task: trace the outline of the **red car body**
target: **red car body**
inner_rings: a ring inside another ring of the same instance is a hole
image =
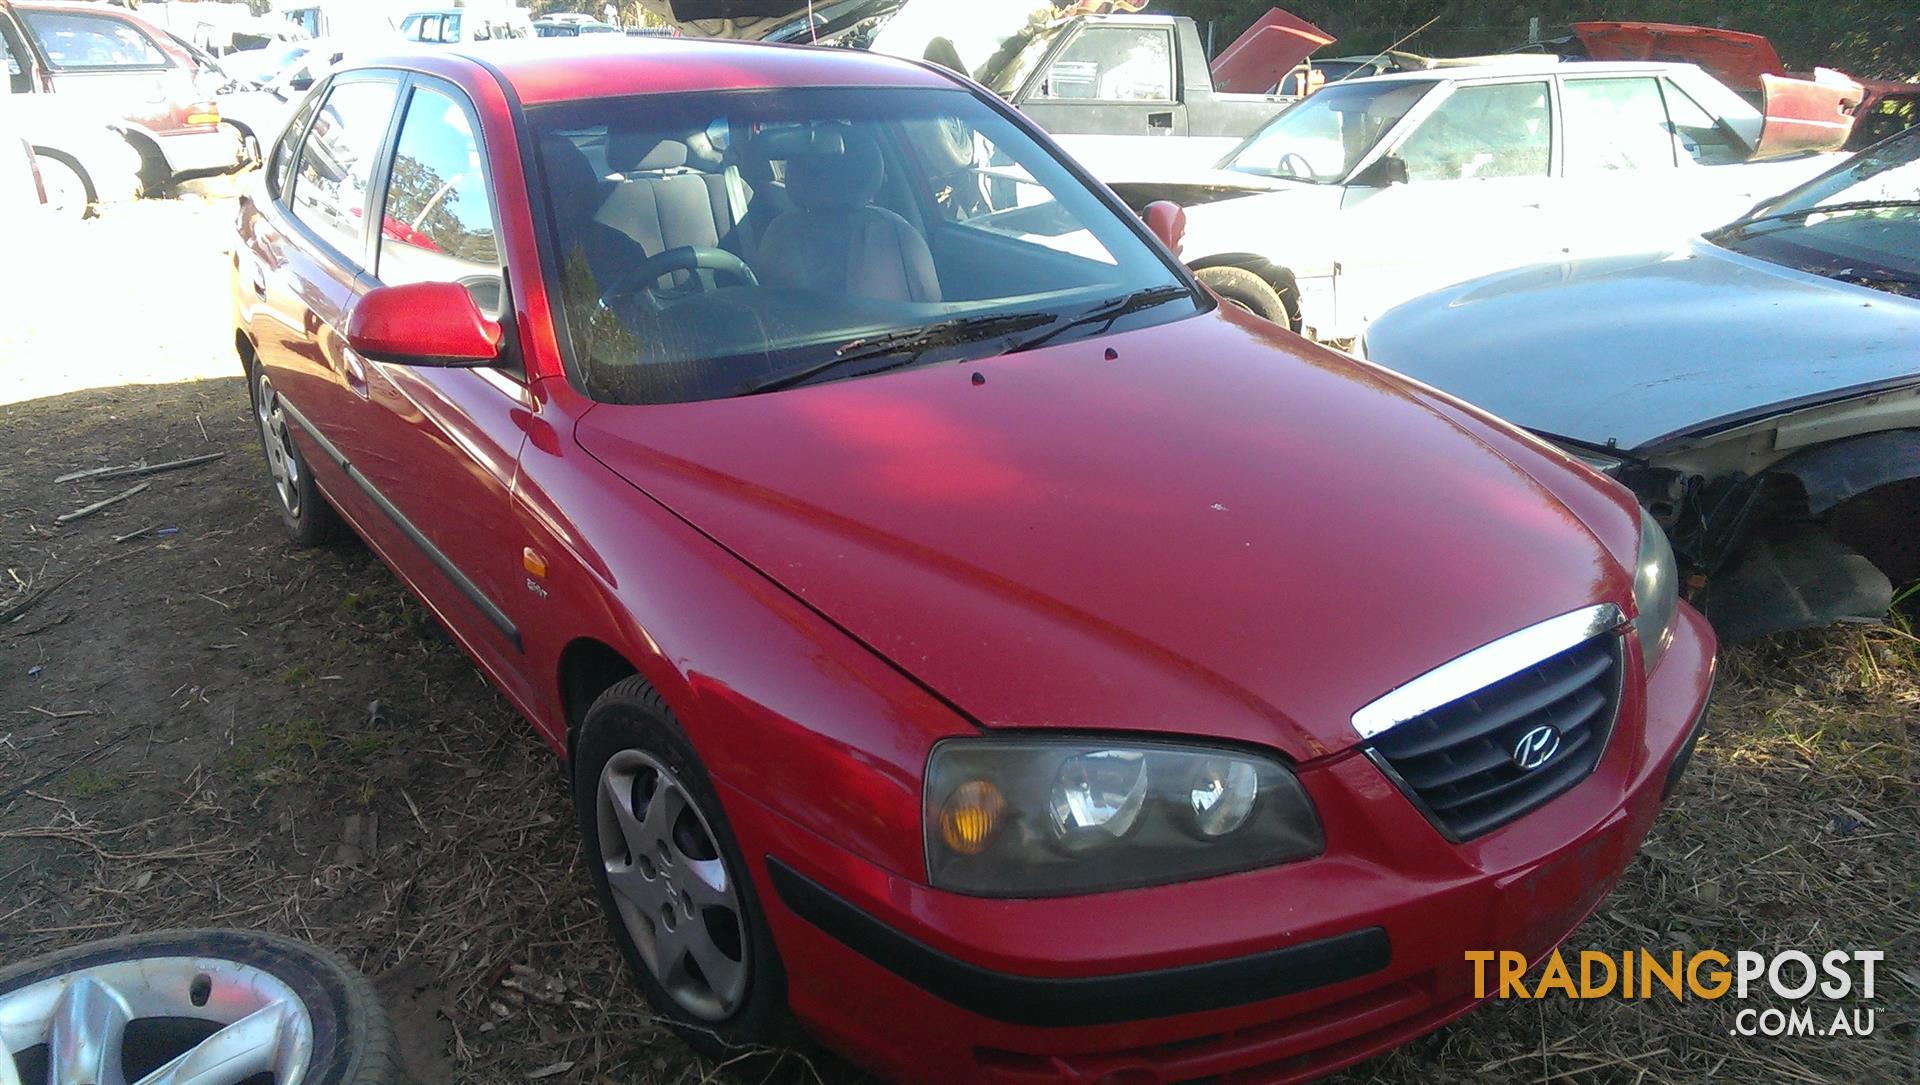
[[[780,951],[791,1010],[815,1035],[890,1078],[949,1081],[1177,1081],[1242,1071],[1248,1081],[1294,1081],[1356,1061],[1439,1026],[1474,1004],[1467,948],[1550,948],[1606,895],[1647,832],[1705,709],[1714,663],[1711,630],[1682,603],[1665,654],[1644,681],[1636,638],[1624,635],[1617,723],[1592,776],[1526,817],[1463,843],[1451,843],[1368,758],[1354,712],[1410,679],[1530,624],[1599,602],[1632,614],[1638,511],[1629,493],[1471,407],[1223,306],[1169,323],[987,359],[730,399],[642,407],[593,402],[566,377],[522,134],[524,106],[583,97],[771,86],[946,86],[957,81],[938,70],[856,53],[761,46],[633,42],[613,51],[561,41],[480,61],[452,52],[356,64],[440,81],[470,101],[487,151],[523,372],[382,364],[346,346],[398,334],[390,309],[366,316],[373,277],[347,269],[262,190],[242,201],[235,266],[238,349],[306,419],[296,439],[334,506],[426,602],[560,756],[593,695],[629,671],[645,677],[678,718],[715,782]],[[930,888],[922,835],[923,777],[935,742],[1001,728],[1177,734],[1247,744],[1283,755],[1320,811],[1326,851],[1315,859],[1181,884],[1048,899],[979,899]],[[485,332],[440,325],[415,331],[453,353]]]

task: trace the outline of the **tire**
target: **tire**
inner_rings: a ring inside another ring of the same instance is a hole
[[[270,476],[272,498],[296,547],[307,548],[322,546],[344,534],[344,524],[318,488],[311,471],[292,434],[295,423],[282,410],[265,369],[257,361],[249,367],[250,402]]]
[[[573,766],[573,792],[594,888],[617,944],[658,1018],[701,1054],[722,1061],[793,1045],[799,1034],[786,1011],[784,974],[744,860],[703,765],[653,688],[636,675],[613,685],[593,703],[579,732]],[[743,976],[735,992],[727,989],[731,970],[716,967],[717,982],[698,971],[695,951],[674,948],[702,939],[723,966],[736,959]],[[725,909],[687,903],[696,898],[705,902],[728,897],[734,904],[731,931],[716,913]],[[657,835],[647,815],[680,811]],[[637,816],[625,823],[612,807],[618,793]],[[651,914],[641,923],[642,911],[674,916],[673,926]],[[724,888],[714,889],[714,872],[724,874]],[[677,789],[687,805],[681,808],[669,789]]]
[[[63,219],[79,220],[91,216],[96,196],[95,191],[84,170],[66,158],[35,147],[35,162],[47,195],[47,207]]]
[[[12,1058],[22,1081],[136,1081],[178,1057],[222,1069],[200,1080],[238,1082],[264,1072],[280,1083],[297,1073],[304,1085],[400,1085],[404,1080],[395,1064],[390,1023],[369,981],[327,952],[297,941],[253,931],[181,930],[104,940],[46,955],[0,971],[0,1019],[25,1018],[36,1042],[0,1056]],[[92,1044],[84,1027],[72,1049],[80,1060],[59,1077],[48,1073],[53,1049],[48,1042],[60,1011],[89,978],[103,1008],[124,999],[137,1014],[115,1041],[108,1014],[74,1015],[103,1025]],[[206,1040],[225,1029],[224,1042],[238,1042],[255,1052],[250,1064],[222,1063],[234,1053]],[[311,1047],[303,1067],[296,1052],[303,1028]],[[50,1002],[48,991],[67,990]]]
[[[1232,266],[1216,266],[1195,271],[1195,277],[1224,301],[1235,305],[1284,328],[1291,328],[1291,318],[1285,303],[1274,287],[1252,271]]]

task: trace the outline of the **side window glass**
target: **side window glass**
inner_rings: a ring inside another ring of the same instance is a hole
[[[1666,110],[1656,78],[1627,78],[1619,79],[1569,79],[1562,83],[1567,175],[1673,167],[1675,163],[1675,140],[1668,126]]]
[[[134,67],[169,67],[169,59],[148,36],[130,23],[109,17],[50,10],[20,12],[52,66],[63,69]]]
[[[1748,150],[1734,134],[1670,80],[1661,80],[1673,134],[1692,161],[1701,165],[1714,165],[1745,161]]]
[[[419,31],[422,17],[417,15],[404,17],[400,25],[400,33],[403,38],[414,41],[419,41]]]
[[[441,31],[436,40],[447,43],[457,43],[461,41],[460,33],[462,22],[462,16],[455,14],[449,14],[441,17]]]
[[[1041,97],[1053,99],[1086,99],[1116,101],[1169,101],[1173,99],[1172,47],[1171,34],[1159,29],[1093,26],[1081,31],[1054,62],[1041,86]]]
[[[376,274],[384,284],[455,281],[465,286],[482,309],[496,316],[502,311],[502,276],[491,201],[480,148],[465,110],[448,95],[427,87],[413,93],[399,134],[382,217]]]
[[[1551,120],[1547,85],[1545,81],[1458,87],[1400,145],[1397,154],[1406,164],[1410,182],[1548,176],[1551,145]]]
[[[292,166],[296,153],[300,136],[318,108],[320,96],[314,95],[303,104],[280,137],[274,148],[267,172],[268,189],[273,195],[283,197],[287,195],[292,173]]]
[[[291,203],[291,213],[357,264],[362,252],[361,243],[371,175],[393,111],[397,88],[388,82],[348,82],[330,88],[302,148]]]

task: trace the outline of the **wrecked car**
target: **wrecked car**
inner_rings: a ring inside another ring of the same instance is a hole
[[[1715,639],[1678,591],[1665,538],[1622,488],[1439,395],[1216,303],[1143,224],[1013,109],[943,68],[864,53],[677,41],[555,39],[536,47],[353,58],[311,95],[241,202],[234,241],[234,334],[272,484],[261,493],[298,543],[351,525],[419,596],[565,763],[594,895],[657,1020],[720,1062],[788,1039],[795,1021],[884,1079],[922,1083],[1279,1081],[1326,1073],[1434,1030],[1484,1000],[1461,954],[1489,946],[1537,957],[1590,915],[1632,861],[1687,760],[1711,692]],[[951,132],[967,131],[1006,184],[974,189],[951,176]],[[719,147],[745,147],[750,170],[732,173]]]
[[[1690,578],[1690,594],[1730,639],[1885,614],[1894,592],[1920,578],[1920,200],[1920,129],[1897,137],[1699,239],[1651,254],[1541,265],[1458,285],[1399,307],[1373,322],[1359,348],[1369,358],[1525,426],[1627,484],[1666,528]]]
[[[1183,257],[1226,298],[1326,343],[1346,343],[1389,306],[1451,283],[1540,260],[1654,248],[1724,221],[1827,168],[1836,158],[1805,152],[1769,158],[1768,118],[1696,66],[1659,63],[1561,63],[1555,58],[1515,57],[1502,64],[1382,75],[1327,86],[1270,122],[1212,169],[1175,184],[1108,181],[1132,207],[1165,198],[1188,206]]]
[[[1139,177],[1143,161],[1168,172],[1203,169],[1296,99],[1272,92],[1295,66],[1333,38],[1309,23],[1275,8],[1222,50],[1211,64],[1193,18],[1141,13],[1139,0],[1085,0],[1067,7],[1036,0],[857,0],[815,5],[778,0],[656,0],[648,6],[693,31],[795,44],[838,45],[942,64],[975,79],[1032,117],[1098,178]]]
[[[1560,55],[1610,60],[1657,60],[1695,63],[1758,106],[1783,79],[1820,83],[1821,69],[1809,74],[1789,72],[1768,37],[1716,27],[1648,22],[1592,22],[1573,23],[1571,35],[1546,44]],[[1920,83],[1846,78],[1859,86],[1860,101],[1853,107],[1854,123],[1843,149],[1857,151],[1920,122]]]

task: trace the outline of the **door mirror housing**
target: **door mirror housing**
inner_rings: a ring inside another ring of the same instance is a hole
[[[1406,161],[1394,155],[1388,154],[1380,157],[1353,177],[1350,183],[1358,187],[1375,188],[1385,188],[1397,184],[1405,184],[1409,182],[1409,174]]]
[[[1187,226],[1187,218],[1183,207],[1170,201],[1154,201],[1145,208],[1144,219],[1151,233],[1170,249],[1176,256],[1180,255]]]
[[[491,364],[498,359],[505,334],[500,323],[484,316],[465,287],[450,282],[426,282],[375,288],[360,298],[348,315],[347,345],[367,359],[386,363],[416,366],[467,367]]]

